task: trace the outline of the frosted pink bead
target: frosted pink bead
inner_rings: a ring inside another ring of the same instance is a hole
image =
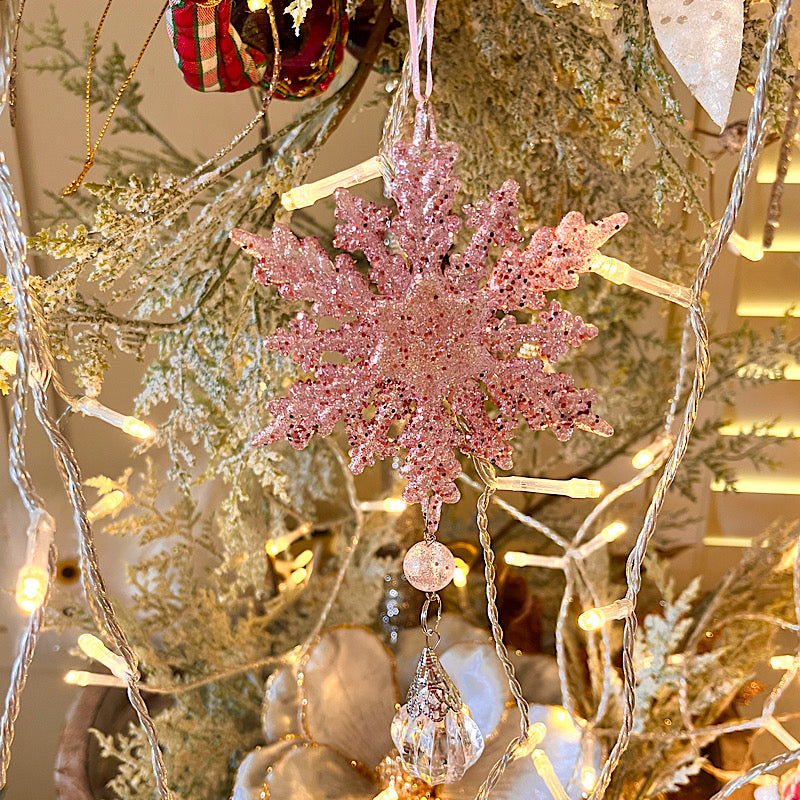
[[[541,228],[523,248],[517,225],[517,184],[511,179],[485,199],[463,209],[465,225],[473,231],[461,253],[451,247],[463,220],[451,211],[460,185],[453,171],[458,146],[437,140],[428,108],[418,111],[413,141],[398,142],[392,149],[393,178],[389,187],[397,209],[377,207],[341,189],[335,193],[337,225],[334,246],[352,252],[362,252],[371,266],[365,278],[351,257],[343,253],[332,259],[315,238],[298,239],[290,230],[277,224],[269,238],[235,229],[230,238],[256,259],[253,279],[264,285],[275,285],[284,299],[311,305],[265,341],[268,349],[290,356],[314,378],[294,383],[287,395],[269,403],[270,422],[252,441],[264,446],[283,438],[299,450],[314,436],[328,436],[342,419],[350,443],[350,468],[356,474],[375,461],[405,452],[400,475],[408,481],[402,497],[408,502],[424,504],[430,530],[436,530],[440,503],[456,503],[461,496],[455,482],[462,470],[457,453],[484,458],[503,469],[512,468],[510,439],[521,419],[533,430],[551,429],[560,441],[569,439],[576,427],[606,436],[613,430],[594,410],[596,395],[591,389],[575,387],[569,375],[544,367],[596,335],[597,329],[544,296],[547,291],[574,288],[599,247],[627,222],[623,213],[590,224],[577,212],[569,212],[556,228]],[[317,326],[321,318],[335,318],[339,326]],[[336,363],[325,355],[332,352],[342,356]],[[519,357],[525,343],[528,357]]]
[[[416,589],[426,592],[437,592],[449,584],[453,577],[455,566],[453,554],[445,545],[437,541],[423,541],[414,545],[407,551],[403,564],[404,574],[410,584]]]

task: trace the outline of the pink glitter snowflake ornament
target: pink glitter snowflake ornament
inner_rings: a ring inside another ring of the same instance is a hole
[[[594,391],[575,387],[570,376],[551,370],[550,363],[597,334],[597,329],[544,296],[549,290],[574,288],[597,249],[628,221],[623,212],[589,225],[577,211],[568,213],[557,228],[538,229],[524,250],[515,244],[522,238],[517,229],[516,181],[508,180],[486,200],[464,208],[466,223],[474,232],[463,254],[449,252],[463,221],[450,212],[460,183],[451,171],[459,149],[454,143],[438,142],[430,109],[422,105],[417,112],[413,141],[395,144],[392,153],[395,176],[388,187],[398,209],[378,207],[340,189],[335,193],[337,226],[333,245],[351,252],[362,251],[371,266],[366,280],[346,253],[331,260],[315,238],[300,239],[278,224],[268,239],[239,229],[231,233],[232,240],[257,259],[253,278],[264,285],[275,285],[284,299],[310,301],[312,313],[300,312],[290,324],[266,339],[265,347],[289,355],[316,378],[295,383],[286,397],[270,401],[271,422],[252,441],[265,446],[285,437],[298,450],[314,435],[328,436],[341,418],[346,424],[353,473],[404,449],[407,453],[400,472],[407,481],[403,499],[422,504],[429,532],[437,530],[442,502],[455,503],[461,497],[455,483],[462,470],[454,451],[487,459],[504,470],[512,467],[511,437],[520,417],[534,430],[550,428],[560,440],[568,440],[576,427],[608,437],[613,429],[593,411]],[[528,323],[518,323],[512,312],[526,309],[540,312]],[[324,317],[337,319],[339,328],[320,330],[316,321]],[[491,246],[505,248],[489,272],[488,253]],[[517,353],[524,343],[535,355],[525,359]],[[346,363],[334,363],[325,356],[340,353]]]

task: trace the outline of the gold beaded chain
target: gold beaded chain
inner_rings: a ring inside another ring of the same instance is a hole
[[[93,164],[93,159],[106,132],[122,96],[130,83],[155,32],[168,7],[168,2],[165,2],[140,51],[128,75],[118,91],[108,111],[104,122],[96,141],[93,146],[91,139],[91,85],[94,62],[101,30],[110,9],[113,0],[108,0],[95,32],[91,48],[87,69],[85,98],[86,124],[86,159],[81,173],[69,185],[63,192],[62,196],[72,195],[80,186]]]

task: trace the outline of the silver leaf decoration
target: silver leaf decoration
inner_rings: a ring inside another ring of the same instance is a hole
[[[743,30],[743,0],[648,0],[648,9],[658,42],[665,56],[674,67],[687,87],[717,125],[723,128],[728,117],[741,55]]]

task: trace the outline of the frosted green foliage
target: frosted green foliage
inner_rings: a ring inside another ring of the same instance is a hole
[[[176,799],[221,800],[229,796],[235,764],[259,739],[258,706],[270,665],[314,631],[352,537],[354,516],[346,497],[341,469],[326,442],[314,442],[305,450],[249,447],[251,434],[265,426],[265,404],[300,376],[295,365],[262,348],[262,340],[299,310],[250,280],[251,263],[228,244],[227,232],[236,225],[266,234],[276,216],[278,194],[301,180],[357,85],[352,80],[302,113],[294,123],[194,180],[182,181],[193,165],[141,114],[140,101],[148,87],[133,83],[111,128],[139,134],[146,147],[101,147],[98,163],[108,171],[69,202],[58,199],[56,223],[30,238],[30,245],[60,262],[53,276],[31,282],[45,311],[54,354],[72,363],[79,390],[99,390],[110,362],[135,358],[147,363],[137,411],[158,427],[150,465],[137,461],[134,474],[86,481],[101,493],[119,487],[127,493],[125,508],[101,524],[112,535],[135,537],[143,549],[130,570],[132,605],[118,610],[141,659],[145,684],[178,689],[206,680],[204,687],[180,692],[157,718]],[[511,176],[520,182],[525,223],[553,225],[570,208],[594,218],[623,209],[632,220],[608,250],[647,271],[686,283],[699,258],[699,243],[688,240],[679,220],[683,211],[707,224],[702,195],[705,161],[685,127],[653,40],[644,5],[625,0],[616,10],[605,0],[440,3],[437,16],[434,104],[441,138],[459,141],[464,200],[475,200]],[[674,599],[665,588],[663,615],[645,623],[636,652],[643,666],[636,734],[608,797],[653,797],[696,773],[704,740],[675,739],[663,725],[664,717],[680,722],[678,691],[682,668],[691,676],[687,700],[694,725],[711,725],[768,649],[769,628],[725,619],[725,608],[787,614],[789,575],[768,573],[791,534],[775,531],[730,582],[695,608],[687,592]],[[565,447],[521,429],[515,443],[515,473],[556,477],[587,476],[658,434],[674,382],[682,316],[657,315],[664,305],[586,274],[568,306],[600,327],[598,341],[573,355],[563,368],[600,393],[598,409],[617,429],[612,441],[579,434]],[[367,517],[362,538],[327,621],[374,624],[387,575],[398,573],[402,544],[418,537],[422,525],[413,513],[394,521],[381,514]],[[709,474],[733,480],[732,458],[768,463],[764,439],[716,436],[714,419],[698,430],[677,485],[687,493]],[[775,365],[777,355],[800,357],[800,344],[784,331],[766,343],[744,330],[711,343],[716,359],[707,395],[725,396],[741,365]],[[63,28],[53,16],[42,29],[26,33],[43,68],[82,98],[86,54],[71,51]],[[110,789],[123,800],[151,798],[153,785],[143,737],[137,729],[102,745],[123,763]],[[584,686],[585,636],[567,630],[567,648],[580,701],[590,715],[602,691],[603,654],[592,644]],[[620,596],[621,574],[605,548],[589,561],[574,593],[584,608],[595,604],[589,584],[607,601]],[[589,503],[526,496],[527,509],[569,537]],[[127,70],[118,48],[102,53],[92,97],[106,108]],[[533,593],[547,600],[541,618],[552,623],[563,588],[562,575],[527,570]],[[443,536],[475,543],[474,513],[467,502],[445,512]],[[277,589],[292,558],[306,548],[316,553],[308,584],[284,593]],[[747,16],[742,82],[749,82],[766,23]],[[14,347],[14,310],[6,284],[0,278],[0,346]],[[687,647],[706,613],[715,634],[710,652]],[[266,543],[300,529],[304,532],[288,554],[267,558]],[[501,549],[520,528],[492,511],[491,528]],[[484,604],[480,580],[468,586],[470,608]],[[613,730],[620,710],[613,702],[600,725]],[[387,63],[398,63],[400,47],[386,47]],[[633,530],[641,495],[629,507]],[[621,685],[615,671],[607,677],[615,691]],[[297,0],[298,17],[309,2]],[[85,621],[83,609],[69,619]],[[783,101],[778,80],[772,92]]]
[[[234,774],[230,767],[260,741],[258,718],[262,689],[260,682],[250,677],[229,682],[227,693],[221,694],[218,687],[209,687],[201,692],[177,694],[173,704],[156,716],[164,756],[170,768],[170,787],[176,800],[221,800],[230,796]],[[151,800],[155,795],[155,782],[147,759],[148,744],[140,727],[132,722],[126,732],[113,736],[96,730],[92,731],[99,743],[101,756],[119,760],[117,771],[105,788],[116,797],[128,800]]]
[[[636,703],[634,718],[634,732],[641,733],[662,690],[667,686],[673,691],[677,689],[684,669],[682,664],[675,661],[674,654],[678,653],[691,624],[690,614],[699,590],[699,576],[677,597],[672,601],[672,587],[668,586],[663,605],[663,615],[651,614],[646,617],[642,626],[638,629],[634,655],[635,661],[639,667],[637,674]]]
[[[670,583],[662,586],[663,598],[661,615],[648,615],[637,634],[635,656],[637,679],[634,736],[614,777],[608,798],[637,796],[650,797],[676,788],[699,770],[702,764],[701,750],[721,734],[713,725],[728,707],[739,689],[752,677],[756,667],[770,658],[772,642],[780,621],[794,617],[791,549],[797,541],[798,525],[774,525],[757,538],[742,559],[717,588],[696,603],[698,580],[675,598]],[[693,738],[682,735],[688,721],[699,731]],[[650,574],[658,580],[658,570]]]

